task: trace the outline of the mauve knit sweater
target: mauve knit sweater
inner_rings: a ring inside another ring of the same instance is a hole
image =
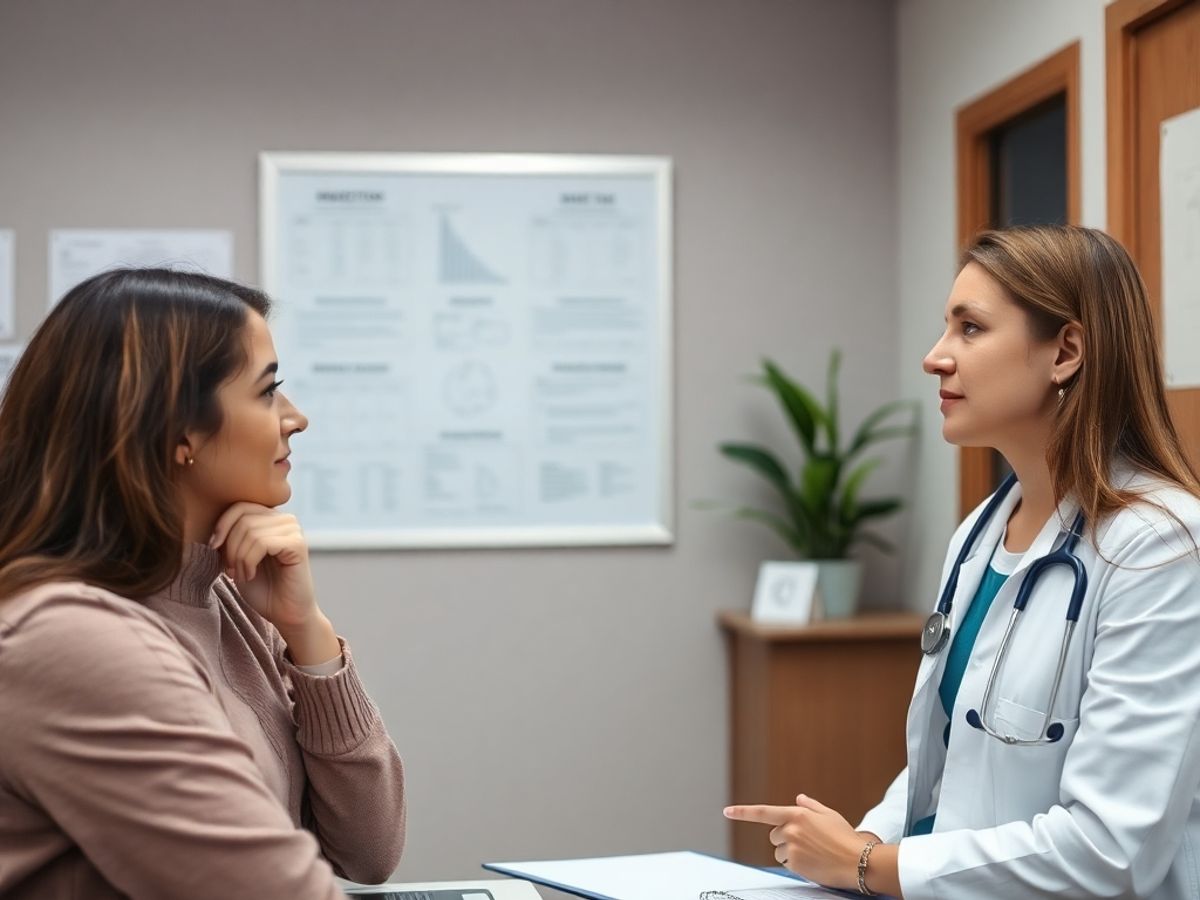
[[[404,844],[405,813],[402,763],[345,647],[343,667],[331,676],[310,676],[290,663],[278,632],[242,601],[213,550],[192,544],[178,580],[143,604],[82,583],[44,585],[0,603],[0,896],[7,898],[163,898],[193,900],[341,898],[330,867],[353,881],[384,881],[397,864]]]

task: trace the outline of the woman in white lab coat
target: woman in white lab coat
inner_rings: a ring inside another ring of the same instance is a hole
[[[1169,418],[1155,328],[1143,283],[1123,247],[1099,231],[1043,225],[984,233],[969,248],[946,305],[945,329],[923,364],[939,383],[944,437],[954,445],[995,447],[1013,468],[1018,483],[985,515],[985,503],[963,522],[950,543],[942,579],[944,620],[931,619],[907,721],[908,765],[856,829],[837,813],[801,793],[793,806],[730,806],[727,817],[768,824],[777,859],[790,869],[830,886],[915,899],[1086,897],[1200,898],[1200,484]],[[1020,590],[1035,562],[1069,543],[1077,514],[1083,522],[1074,550],[1087,575],[1076,629],[1064,643],[1075,575],[1063,565],[1046,569],[1036,581],[1003,656],[998,655]],[[846,715],[855,715],[856,697],[845,697]]]

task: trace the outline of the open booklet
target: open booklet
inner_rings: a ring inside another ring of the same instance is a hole
[[[698,900],[703,897],[719,900],[799,900],[856,896],[826,889],[804,880],[694,852],[683,851],[610,857],[497,863],[484,863],[485,868],[531,881],[593,900]]]

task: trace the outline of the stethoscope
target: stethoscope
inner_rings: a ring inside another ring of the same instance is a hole
[[[1032,563],[1020,587],[1000,646],[987,681],[980,711],[971,708],[966,715],[967,723],[1006,744],[1023,746],[1057,742],[1062,738],[1065,729],[1061,723],[1051,723],[1051,715],[1061,683],[1069,646],[1081,611],[1087,587],[1087,572],[1081,560],[1073,552],[1083,529],[1084,519],[1081,511],[1075,518],[1067,538],[1058,549]],[[1050,568],[1058,564],[1072,569],[1074,580],[1057,667],[1039,737],[1035,739],[1022,739],[997,731],[988,721],[990,702],[997,677],[1006,655],[1019,617],[1023,612],[1038,579]],[[948,623],[961,567],[981,534],[1017,480],[1015,474],[1005,479],[973,526],[960,551],[942,592],[935,612],[928,619],[921,634],[921,649],[927,655],[934,655],[940,652],[949,641],[950,631]]]

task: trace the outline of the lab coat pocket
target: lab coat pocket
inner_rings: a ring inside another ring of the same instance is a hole
[[[989,741],[991,775],[995,822],[1030,821],[1037,813],[1046,811],[1060,801],[1061,776],[1066,754],[1078,728],[1079,718],[1066,719],[1056,716],[1050,721],[1062,726],[1062,737],[1058,740],[1028,745],[1012,746],[999,741]],[[994,726],[1000,733],[1024,740],[1036,740],[1041,736],[1045,713],[999,697],[994,710]]]
[[[1045,718],[1044,712],[1027,707],[1005,698],[997,698],[994,714],[998,732],[1023,740],[1033,740],[1041,737]],[[1074,732],[1070,722],[1054,719],[1061,722],[1066,730]]]

